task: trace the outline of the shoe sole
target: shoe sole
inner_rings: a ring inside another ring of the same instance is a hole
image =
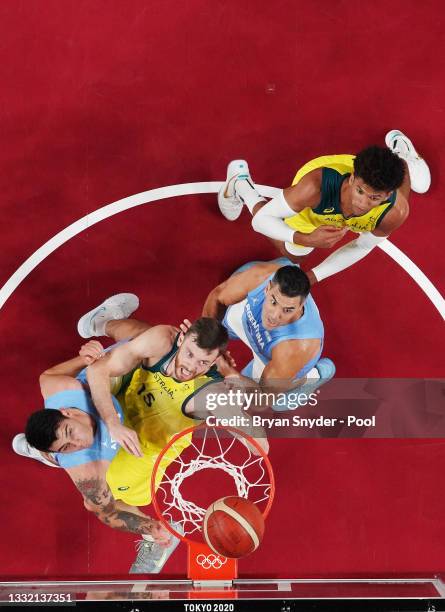
[[[221,213],[226,219],[230,221],[234,221],[238,219],[242,212],[243,206],[241,202],[238,210],[234,211],[233,214],[225,208],[226,201],[230,198],[226,198],[224,194],[226,190],[227,181],[221,188],[218,193],[217,198],[219,208]]]

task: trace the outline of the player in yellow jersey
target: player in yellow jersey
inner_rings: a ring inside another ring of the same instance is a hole
[[[137,297],[130,294],[121,294],[107,299],[104,303],[90,311],[79,320],[78,331],[85,338],[107,335],[117,342],[131,338],[87,367],[87,379],[95,407],[108,428],[111,436],[122,446],[107,473],[107,481],[115,497],[135,506],[147,505],[150,501],[150,491],[146,484],[157,456],[176,433],[200,423],[208,414],[205,403],[205,388],[212,384],[212,392],[225,391],[223,377],[241,377],[225,355],[228,339],[227,330],[218,320],[208,317],[199,318],[185,334],[169,324],[150,327],[147,323],[127,318],[138,306]],[[132,378],[124,394],[125,420],[122,425],[114,405],[109,382],[111,377],[122,375],[134,369]],[[183,449],[176,446],[178,453],[166,456],[165,465],[169,464]],[[190,444],[190,438],[183,438],[184,448]],[[263,446],[268,444],[262,439]]]
[[[254,229],[270,238],[282,253],[296,263],[315,248],[331,248],[344,237],[349,230],[360,236],[338,249],[319,265],[307,273],[312,285],[356,263],[405,222],[409,212],[408,202],[410,189],[421,194],[427,191],[431,180],[427,164],[417,153],[411,141],[399,130],[391,130],[385,137],[386,147],[371,146],[356,155],[330,155],[317,158],[307,163],[297,172],[291,187],[281,191],[268,203],[257,191],[249,173],[247,162],[243,160],[235,160],[228,165],[227,179],[218,195],[218,201],[221,212],[228,220],[237,220],[245,204],[253,216],[252,225]]]
[[[26,428],[26,437],[19,433],[12,444],[17,453],[66,470],[83,497],[85,506],[107,525],[142,535],[137,558],[130,573],[158,572],[178,543],[160,524],[144,514],[139,508],[151,502],[149,483],[154,463],[166,444],[176,433],[198,424],[209,414],[203,394],[205,387],[212,385],[213,394],[225,390],[223,377],[240,378],[225,351],[228,339],[227,330],[214,318],[199,318],[185,334],[168,325],[150,326],[143,322],[127,318],[139,305],[138,298],[131,294],[119,294],[110,298],[81,318],[78,324],[79,333],[84,337],[107,335],[117,343],[106,352],[98,341],[91,341],[82,347],[79,357],[54,367],[43,373],[40,380],[46,408],[31,415]],[[167,453],[158,474],[191,443],[190,437],[183,437],[181,446]],[[129,373],[120,389],[114,381]],[[111,396],[110,379],[114,382],[116,397]],[[267,450],[267,440],[258,439],[259,443]]]

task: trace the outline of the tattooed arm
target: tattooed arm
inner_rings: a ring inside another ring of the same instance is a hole
[[[113,528],[143,535],[151,535],[157,543],[167,545],[170,538],[169,534],[159,521],[143,515],[135,509],[115,500],[107,483],[105,475],[109,465],[109,461],[95,461],[75,467],[66,469],[68,474],[82,495],[85,508],[93,513],[105,524]]]

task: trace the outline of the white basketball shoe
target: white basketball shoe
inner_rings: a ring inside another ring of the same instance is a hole
[[[243,206],[243,202],[240,197],[236,194],[235,185],[236,181],[242,179],[251,180],[248,165],[245,160],[233,160],[228,164],[227,171],[227,177],[225,182],[218,193],[218,205],[223,216],[230,221],[235,221],[241,214]]]
[[[139,300],[136,295],[129,293],[122,293],[110,297],[101,304],[87,313],[79,319],[77,326],[79,335],[84,338],[97,337],[105,335],[105,326],[108,321],[112,320],[127,319],[139,306]]]
[[[12,447],[15,453],[22,456],[34,459],[48,466],[57,468],[61,467],[46,459],[37,449],[28,444],[24,433],[18,433],[13,439],[12,443]]]
[[[429,168],[427,164],[423,158],[419,156],[411,140],[399,130],[390,130],[385,137],[385,142],[388,148],[389,148],[407,163],[411,182],[411,189],[418,193],[425,193],[429,188],[431,184],[431,176]]]

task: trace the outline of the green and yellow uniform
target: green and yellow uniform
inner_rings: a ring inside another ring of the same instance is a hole
[[[214,367],[205,374],[188,382],[180,382],[165,374],[165,369],[178,351],[176,340],[171,351],[152,367],[141,366],[135,370],[128,385],[119,396],[124,412],[124,424],[134,429],[138,434],[143,454],[141,458],[129,454],[121,448],[111,463],[107,473],[107,481],[115,499],[120,499],[131,505],[140,506],[147,505],[151,502],[150,481],[155,462],[159,454],[174,435],[190,427],[198,425],[202,421],[184,413],[187,404],[199,389],[223,379]],[[191,434],[183,437],[165,454],[157,473],[159,481],[168,465],[191,443]]]
[[[327,225],[338,227],[347,227],[355,233],[370,232],[374,230],[393,206],[396,200],[397,192],[393,192],[385,202],[374,207],[364,215],[358,216],[345,217],[341,211],[340,198],[342,184],[347,179],[353,171],[353,163],[355,156],[343,154],[319,157],[306,163],[297,173],[291,185],[296,185],[305,175],[316,169],[322,168],[321,198],[319,204],[314,208],[306,208],[294,216],[284,219],[287,225],[297,231],[304,233],[312,233],[318,226]]]

